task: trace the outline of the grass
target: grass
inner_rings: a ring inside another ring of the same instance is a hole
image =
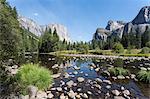
[[[150,83],[150,71],[142,70],[140,70],[137,75],[137,78],[140,79],[138,80],[146,83]]]
[[[40,67],[39,64],[25,64],[22,66],[21,67],[16,75],[17,82],[22,92],[26,92],[27,89],[26,89],[29,85],[33,85],[37,87],[38,87],[39,90],[44,90],[48,88],[48,86],[49,88],[53,80],[51,76],[52,73],[47,69],[43,67]]]
[[[113,68],[109,68],[108,70],[112,76],[117,76],[121,75],[125,76],[128,75],[129,71],[128,70],[121,67],[111,67]]]
[[[150,54],[122,54],[119,56],[131,57],[150,57]]]
[[[133,57],[150,57],[150,54],[143,54],[139,53],[141,52],[141,49],[131,49],[130,51],[126,49],[125,49],[123,53],[118,53],[120,54],[116,53],[115,53],[111,50],[89,50],[87,54],[94,55],[109,55],[112,56],[110,55],[114,56],[118,56]],[[84,54],[81,52],[79,52],[75,50],[65,50],[63,51],[58,51],[50,53],[50,54],[58,56],[63,56],[65,54]]]

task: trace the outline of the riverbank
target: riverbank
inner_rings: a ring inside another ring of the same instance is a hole
[[[117,59],[115,58],[128,59],[134,59],[132,60],[138,59],[136,60],[146,59],[144,60],[150,59],[150,56],[146,57],[136,57],[130,56],[132,57],[126,56],[119,56],[115,55],[117,56],[109,55],[98,55],[84,54],[61,54],[60,56],[74,57],[84,57],[97,58],[105,59],[108,58]]]

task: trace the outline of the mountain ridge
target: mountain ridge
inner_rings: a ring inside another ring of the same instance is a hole
[[[21,27],[29,31],[39,37],[44,34],[44,33],[46,29],[47,27],[47,29],[51,29],[53,33],[54,29],[56,29],[58,35],[61,41],[65,40],[64,39],[68,42],[70,42],[71,41],[69,35],[67,28],[63,25],[59,24],[55,24],[41,25],[38,24],[33,20],[32,19],[21,16],[19,16],[18,19],[19,22]]]
[[[120,39],[125,35],[129,34],[130,32],[139,33],[139,31],[142,35],[146,30],[146,29],[150,29],[150,6],[144,6],[139,12],[135,18],[131,21],[126,23],[122,21],[111,21],[113,20],[108,21],[108,23],[105,29],[104,27],[103,30],[108,31],[109,31],[110,34],[109,35],[105,35],[105,39],[100,39],[103,38],[103,34],[105,33],[106,34],[105,32],[99,30],[98,32],[97,29],[95,33],[94,34],[93,39],[98,40],[102,40],[106,42],[108,37],[110,36],[114,36],[115,35],[119,37]]]

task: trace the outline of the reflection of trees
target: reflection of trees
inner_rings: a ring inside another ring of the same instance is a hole
[[[76,60],[75,64],[76,62],[76,66],[80,67],[82,63],[83,64],[87,62],[86,61],[81,59],[77,59],[79,60]]]
[[[93,58],[92,61],[95,65],[98,64],[102,66],[106,66],[107,65],[107,61],[103,59],[99,59]]]

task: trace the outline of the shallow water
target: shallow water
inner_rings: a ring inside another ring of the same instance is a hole
[[[95,99],[99,97],[104,98],[105,94],[111,90],[113,89],[117,89],[119,90],[121,86],[123,86],[131,92],[132,92],[132,98],[138,97],[141,99],[147,98],[150,97],[150,86],[149,84],[145,84],[140,82],[136,82],[132,80],[111,80],[112,84],[112,86],[110,89],[106,89],[106,84],[102,84],[102,92],[98,92],[100,91],[97,89],[91,89],[91,85],[88,83],[88,80],[94,80],[95,78],[99,78],[103,80],[104,79],[110,79],[106,77],[103,77],[101,74],[101,72],[107,69],[107,66],[112,65],[110,61],[108,60],[89,59],[88,58],[82,59],[79,58],[75,59],[57,58],[59,57],[50,56],[44,55],[46,56],[42,56],[40,59],[42,65],[47,67],[48,68],[53,71],[53,73],[59,73],[63,74],[66,72],[71,75],[74,75],[68,79],[61,77],[54,80],[55,84],[54,83],[53,87],[59,87],[61,82],[62,81],[66,82],[70,80],[73,80],[76,84],[77,82],[77,77],[84,77],[85,79],[85,83],[79,84],[75,87],[71,88],[74,90],[77,90],[77,88],[81,88],[84,90],[81,92],[85,92],[88,90],[92,92],[94,94],[90,96],[92,97],[90,98],[95,98]],[[140,62],[137,61],[130,64],[126,64],[131,73],[137,73],[138,69],[132,68],[130,68],[130,66],[139,65]],[[101,68],[99,72],[97,72],[93,69],[92,71],[89,67],[89,63],[90,64],[93,63]],[[61,64],[65,67],[61,69],[54,69],[52,70],[51,67],[55,64]],[[75,70],[74,68],[75,66],[80,67],[80,70]],[[72,74],[76,71],[79,74]],[[67,86],[61,86],[63,88]],[[57,93],[57,95],[55,96],[61,95]],[[52,93],[56,94],[55,91]],[[66,66],[68,64],[71,66]]]

